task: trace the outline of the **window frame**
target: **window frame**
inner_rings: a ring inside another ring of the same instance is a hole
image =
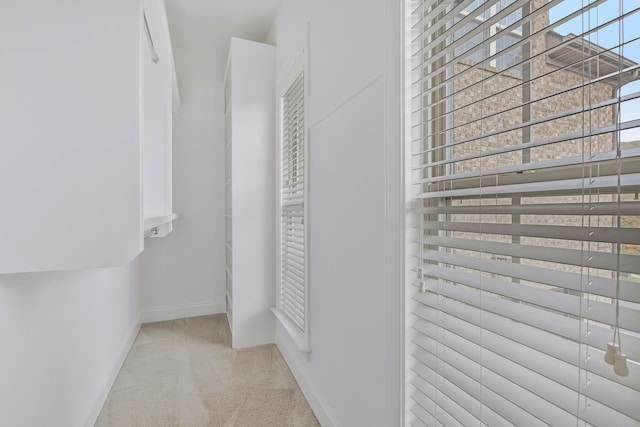
[[[311,352],[310,337],[309,246],[309,164],[308,147],[309,135],[308,126],[305,121],[303,129],[303,191],[304,273],[304,330],[302,331],[282,308],[282,242],[282,200],[283,178],[282,173],[283,127],[284,123],[283,102],[285,94],[303,73],[303,117],[307,113],[307,99],[309,95],[308,72],[308,59],[307,52],[308,36],[302,37],[304,44],[295,48],[278,75],[277,80],[277,110],[277,140],[275,157],[276,165],[276,222],[275,226],[276,234],[276,306],[272,310],[278,321],[300,350],[307,353]]]
[[[406,334],[404,362],[406,366],[404,373],[404,383],[408,385],[412,377],[411,367],[415,363],[410,350],[410,345],[412,333],[412,313],[411,306],[416,304],[412,303],[411,295],[414,291],[414,287],[421,290],[415,292],[423,292],[424,286],[421,279],[427,275],[422,269],[418,269],[418,264],[411,254],[415,254],[416,248],[422,244],[422,240],[418,243],[411,243],[410,237],[406,245],[407,256],[405,257],[406,267],[406,291],[405,302],[405,334]],[[411,62],[412,58],[409,52],[405,60],[408,69],[405,73],[405,85],[406,95],[405,104],[407,111],[405,117],[407,120],[405,146],[409,153],[407,157],[411,160],[412,142],[413,139],[411,135],[412,131],[416,134],[416,141],[419,137],[426,138],[428,136],[423,135],[421,130],[416,130],[412,128],[412,114],[414,111],[412,107],[412,82],[413,80],[411,70],[413,65]],[[576,178],[580,178],[580,173],[585,167],[585,162],[579,163],[560,165],[556,165],[547,169],[543,172],[537,171],[538,175],[544,174],[549,181],[556,181],[564,179]],[[406,204],[412,208],[416,213],[416,215],[408,215],[406,232],[413,237],[416,230],[424,227],[420,222],[424,216],[419,213],[418,201],[411,196],[412,192],[415,195],[421,193],[409,184],[407,193]],[[405,45],[405,51],[410,52],[410,46],[415,34],[411,19],[411,12],[412,4],[417,2],[406,1],[405,4],[406,9],[405,14],[406,21],[405,34],[406,38]],[[478,187],[475,183],[483,181],[482,174],[476,177],[464,179],[459,177],[454,181],[450,190],[457,185],[463,189],[472,189]],[[411,386],[404,389],[404,400],[405,421],[408,423],[411,418],[410,404],[412,397],[407,393]],[[539,177],[525,174],[523,175],[515,175],[515,182],[522,184],[528,184],[537,183]],[[604,167],[611,167],[615,166],[616,162],[624,163],[627,158],[623,156],[617,160],[615,158],[603,159],[592,162],[600,164]],[[444,177],[456,174],[451,171],[455,162],[442,166],[442,173],[433,175],[437,177]],[[405,169],[405,173],[409,181],[411,181],[412,172],[411,161],[409,160]],[[440,213],[436,210],[431,210],[432,214],[435,218],[448,215],[448,213]],[[573,194],[573,190],[558,191],[557,195]],[[592,321],[592,319],[587,315],[580,314],[580,320]],[[596,348],[586,340],[580,341],[580,345],[590,346]],[[512,199],[516,197],[515,193],[505,196],[501,193],[496,193],[501,195],[498,197],[509,197]],[[436,199],[435,195],[428,198],[434,202],[445,200],[445,198]],[[446,151],[446,160],[450,160],[451,153]],[[441,233],[445,236],[446,232],[438,228],[437,233]],[[485,49],[489,43],[485,43],[478,51]],[[637,154],[633,154],[632,161],[637,161]],[[438,246],[434,251],[442,251],[442,247]],[[507,48],[500,52],[508,52],[511,48]],[[510,236],[520,238],[516,233]],[[618,209],[618,215],[622,217],[621,211]],[[443,245],[445,251],[450,247]],[[438,261],[436,262],[446,264],[446,261]],[[586,292],[581,289],[580,292],[591,295]],[[499,256],[493,261],[500,261]],[[432,342],[439,342],[434,337]],[[564,158],[565,162],[572,159]],[[523,80],[530,77],[523,76]],[[512,171],[514,174],[522,172]],[[438,325],[440,323],[434,322],[432,324]],[[446,366],[446,359],[442,364]],[[499,1],[495,4],[500,4],[503,2]],[[516,215],[516,213],[510,213],[509,215]],[[486,188],[483,184],[480,188]],[[578,369],[584,369],[581,365]],[[438,218],[432,221],[439,221]],[[588,161],[586,165],[591,165]],[[491,185],[487,187],[491,190]],[[493,65],[492,62],[487,65]],[[620,102],[620,96],[617,101]],[[589,399],[591,397],[585,394]],[[495,61],[494,57],[491,62]],[[445,152],[444,148],[441,152]],[[437,152],[435,149],[431,151]],[[619,300],[619,296],[615,298]],[[491,55],[495,54],[492,51]],[[446,144],[441,147],[446,147]],[[619,272],[621,267],[618,267]],[[585,372],[588,369],[584,368]],[[578,418],[582,421],[584,419]]]

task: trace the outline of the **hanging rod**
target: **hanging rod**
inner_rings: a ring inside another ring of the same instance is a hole
[[[158,227],[154,227],[144,233],[144,239],[155,236],[159,234]]]
[[[155,49],[152,37],[150,31],[146,15],[146,13],[143,13],[143,15],[145,30],[146,37],[148,42],[151,55],[151,59],[154,63],[158,63],[159,61],[159,56],[156,50]]]

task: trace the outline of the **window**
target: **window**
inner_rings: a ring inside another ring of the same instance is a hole
[[[418,225],[409,255],[415,275],[407,289],[406,418],[407,425],[519,425],[587,426],[638,425],[640,418],[640,186],[640,9],[636,1],[456,0],[408,1],[411,16],[411,106],[412,196]]]
[[[280,158],[281,169],[280,214],[280,260],[278,309],[274,312],[302,349],[307,349],[308,345],[306,258],[305,201],[305,149],[304,104],[304,71],[296,67],[298,71],[287,85],[282,98],[281,143]]]
[[[473,31],[473,36],[465,37],[465,41],[454,48],[454,55],[459,61],[473,64],[481,62],[491,56],[490,61],[485,65],[501,70],[507,70],[512,73],[522,74],[519,66],[521,49],[508,49],[522,39],[522,28],[514,24],[522,18],[520,9],[511,12],[501,19],[487,26],[486,19],[510,6],[513,0],[501,0],[488,6],[477,0],[466,6],[455,18],[454,22],[458,27],[453,34],[455,39],[462,37]],[[486,38],[491,40],[487,43],[483,43]],[[454,4],[459,5],[461,1]]]

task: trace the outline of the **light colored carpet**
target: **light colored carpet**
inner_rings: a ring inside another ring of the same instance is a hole
[[[275,344],[233,351],[230,346],[230,331],[224,314],[144,324],[118,376],[96,423],[96,427],[155,427],[176,426],[202,427],[232,426],[237,427],[320,426]]]

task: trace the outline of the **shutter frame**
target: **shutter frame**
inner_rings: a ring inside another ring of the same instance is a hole
[[[306,150],[307,131],[304,122],[306,92],[304,54],[302,49],[293,63],[286,67],[287,73],[279,84],[280,89],[281,117],[278,178],[279,186],[279,217],[278,280],[277,306],[273,311],[280,323],[289,334],[300,349],[305,352],[310,352],[309,325],[308,277],[307,259],[308,236],[307,211],[308,161]]]

